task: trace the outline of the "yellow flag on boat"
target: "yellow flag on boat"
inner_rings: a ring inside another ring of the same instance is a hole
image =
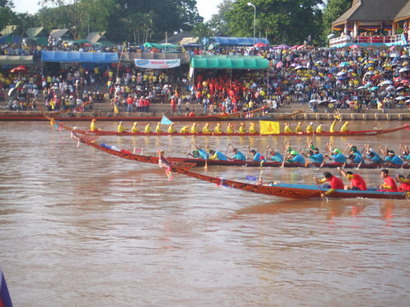
[[[114,114],[118,114],[119,112],[118,108],[116,104],[114,104],[114,112],[113,110]]]
[[[259,122],[260,130],[260,134],[263,135],[279,134],[280,132],[280,126],[279,122],[269,121],[264,121],[260,120]]]

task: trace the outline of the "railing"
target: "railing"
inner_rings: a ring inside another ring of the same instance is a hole
[[[331,47],[344,44],[386,44],[402,42],[402,38],[401,34],[397,34],[399,35],[377,36],[361,36],[354,38],[346,37],[342,37],[334,38],[329,40],[329,46]]]

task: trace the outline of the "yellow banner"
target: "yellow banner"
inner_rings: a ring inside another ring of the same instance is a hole
[[[260,134],[262,135],[279,134],[280,132],[280,126],[279,122],[269,121],[261,121],[260,119],[259,123],[260,129]]]

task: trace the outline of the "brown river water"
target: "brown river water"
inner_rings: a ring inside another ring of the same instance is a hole
[[[168,181],[163,170],[156,165],[143,164],[114,157],[72,140],[69,132],[52,129],[46,122],[0,122],[0,265],[5,275],[14,306],[331,306],[408,306],[410,299],[410,200],[310,200],[302,201],[288,200],[220,187],[176,174],[172,181]],[[302,150],[307,140],[303,137],[100,137],[99,141],[125,149],[142,148],[147,155],[164,148],[170,156],[185,156],[191,142],[224,151],[230,142],[244,152],[247,145],[263,152],[266,145],[282,150],[284,141],[289,141],[297,150]],[[410,145],[409,130],[376,137],[332,138],[332,142],[343,150],[349,141],[359,147],[368,142],[375,148],[380,144],[389,145],[398,153],[400,142]],[[262,171],[264,181],[277,180],[282,182],[311,183],[313,176],[320,176],[323,170],[267,168]],[[244,181],[247,175],[259,176],[260,170],[256,168],[209,167],[197,170],[215,176]],[[351,122],[351,130],[398,126],[402,122]],[[378,170],[358,170],[371,187],[381,183]],[[330,138],[314,138],[315,144],[323,150]],[[98,126],[113,131],[117,123],[101,122]],[[87,130],[89,123],[77,122],[68,124]],[[410,170],[392,170],[393,175],[402,174],[407,176]]]

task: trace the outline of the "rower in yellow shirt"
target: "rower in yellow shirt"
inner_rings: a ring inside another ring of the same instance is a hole
[[[306,130],[306,132],[309,133],[313,133],[314,129],[313,128],[313,122],[311,122],[307,125]]]
[[[240,123],[239,131],[237,131],[241,134],[245,134],[246,132],[246,128],[244,123]]]
[[[209,123],[206,123],[202,129],[202,133],[205,134],[210,134],[211,132],[209,129]]]
[[[249,129],[249,133],[254,134],[256,134],[258,132],[255,126],[255,124],[256,123],[252,122],[251,121]]]
[[[334,120],[331,125],[329,130],[332,134],[333,133],[336,131],[335,128],[337,120],[338,119],[334,119]]]
[[[137,126],[137,122],[134,122],[132,127],[131,130],[132,133],[136,133],[140,131],[138,130]]]
[[[117,132],[122,133],[126,131],[127,129],[123,126],[123,122],[121,121],[120,121],[117,127]]]
[[[144,131],[144,133],[151,133],[152,132],[151,127],[151,123],[149,123],[145,126]]]
[[[317,132],[315,133],[319,133],[323,132],[323,123],[320,123],[317,127],[315,131]]]
[[[162,124],[159,122],[158,121],[156,128],[156,133],[163,133],[163,131],[160,125]]]
[[[96,119],[92,119],[91,122],[90,127],[90,131],[96,131],[98,130],[96,126]]]
[[[194,134],[198,134],[198,130],[196,126],[196,123],[193,123],[190,129],[190,133]]]
[[[287,133],[293,133],[293,131],[290,127],[290,125],[287,121],[284,125],[284,132]]]
[[[232,124],[230,123],[228,123],[227,130],[226,132],[229,134],[230,134],[234,133],[234,129]]]
[[[174,123],[172,123],[168,128],[167,132],[170,133],[176,133],[177,131],[174,126]]]
[[[298,122],[297,127],[296,125],[295,132],[298,133],[303,132],[301,125],[301,122]]]
[[[217,123],[214,129],[214,133],[219,134],[223,133],[222,132],[220,123]]]
[[[341,128],[340,132],[341,130],[341,132],[345,132],[349,131],[349,121],[346,121]]]
[[[180,133],[183,134],[190,132],[189,131],[189,125],[187,125],[183,126],[180,130]]]

